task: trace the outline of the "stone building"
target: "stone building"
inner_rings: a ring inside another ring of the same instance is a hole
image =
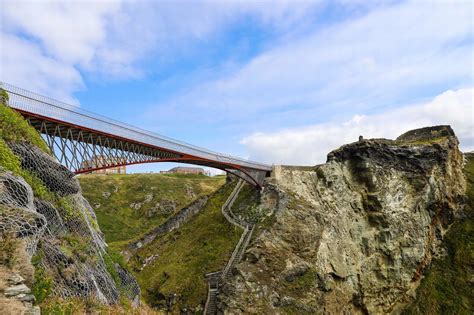
[[[198,174],[209,175],[203,168],[193,167],[174,167],[167,171],[160,171],[161,174]]]
[[[104,167],[108,165],[114,165],[124,163],[127,161],[124,159],[116,158],[112,159],[101,155],[98,155],[89,160],[87,160],[81,163],[81,169],[95,168],[99,168]],[[118,166],[116,167],[106,168],[92,171],[89,173],[98,174],[126,174],[126,166]]]

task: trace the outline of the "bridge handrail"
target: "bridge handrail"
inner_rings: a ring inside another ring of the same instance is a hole
[[[216,152],[155,133],[91,112],[87,110],[28,91],[4,82],[0,82],[0,87],[9,92],[10,99],[9,103],[11,107],[29,111],[39,115],[43,114],[47,117],[63,120],[67,118],[74,121],[73,123],[86,128],[94,129],[93,125],[99,131],[107,132],[99,127],[101,126],[105,129],[109,130],[112,126],[116,128],[117,136],[121,136],[126,134],[125,138],[163,147],[170,150],[182,152],[201,157],[244,166],[256,169],[271,170],[271,166]],[[143,141],[143,136],[150,139]]]

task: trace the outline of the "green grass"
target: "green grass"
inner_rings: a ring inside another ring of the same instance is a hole
[[[148,218],[144,215],[154,204],[162,199],[173,200],[176,204],[176,212],[200,196],[211,195],[202,211],[178,229],[167,234],[146,245],[137,252],[137,256],[132,257],[128,264],[135,274],[141,286],[144,299],[151,305],[157,307],[164,307],[166,303],[164,298],[177,294],[178,298],[175,311],[184,308],[193,308],[204,302],[207,296],[207,284],[204,274],[220,270],[224,267],[243,231],[227,222],[221,213],[221,207],[235,187],[235,183],[224,185],[225,176],[209,177],[198,175],[160,174],[133,174],[129,175],[95,175],[79,176],[84,195],[92,205],[99,203],[100,205],[96,210],[99,224],[112,250],[118,251],[129,243],[163,222],[174,214],[158,215]],[[245,185],[234,205],[237,212],[244,214],[258,205],[259,193],[253,186]],[[142,202],[149,193],[153,194],[152,202],[143,204],[141,209],[132,209],[131,203]],[[141,270],[142,260],[153,255],[159,255],[157,259]],[[188,195],[186,187],[191,188],[195,196]],[[110,197],[104,197],[103,192],[110,192]]]
[[[435,143],[441,143],[449,139],[449,137],[447,136],[437,136],[439,137],[434,137],[429,139],[413,140],[397,140],[393,141],[393,144],[398,145],[408,145],[412,146],[425,145],[431,145]]]
[[[4,234],[3,231],[0,235],[0,264],[5,266],[9,268],[13,267],[17,261],[17,257],[15,257],[15,252],[18,245],[19,241],[14,234]],[[0,204],[0,215],[2,212],[3,208]]]
[[[165,221],[177,211],[184,207],[201,196],[210,194],[224,184],[225,177],[209,177],[201,175],[161,174],[130,174],[128,175],[80,175],[79,180],[85,197],[92,205],[101,204],[95,210],[100,228],[105,235],[106,241],[113,247],[117,249],[142,235]],[[155,214],[150,217],[146,215],[154,205],[162,200],[173,201],[176,205],[176,211],[168,214]],[[133,203],[143,203],[140,209],[134,209],[129,205]],[[153,197],[150,202],[144,204],[145,196],[152,193]],[[186,186],[193,191],[194,195],[188,195]],[[110,193],[109,197],[103,196],[104,191]]]
[[[31,187],[35,196],[61,206],[66,205],[57,196],[48,190],[48,189],[39,178],[21,167],[21,163],[19,159],[8,146],[6,142],[28,142],[38,147],[49,154],[49,150],[46,144],[37,131],[27,123],[21,115],[9,107],[0,102],[0,168],[9,171],[18,176],[22,177]]]
[[[474,310],[474,156],[471,156],[465,168],[465,172],[468,184],[467,195],[468,199],[469,209],[466,217],[453,223],[446,235],[443,244],[447,249],[448,255],[440,259],[435,259],[430,266],[425,275],[417,291],[417,299],[403,312],[406,314],[473,314]]]
[[[52,290],[52,279],[47,275],[45,270],[41,263],[44,253],[40,250],[32,257],[31,261],[35,269],[34,276],[34,280],[32,288],[32,292],[36,299],[35,303],[40,304],[46,300],[51,294]]]
[[[0,138],[7,142],[28,142],[36,146],[45,152],[50,153],[50,151],[46,144],[37,131],[29,125],[27,121],[20,114],[4,104],[0,102]],[[1,90],[2,96],[5,91]]]
[[[164,302],[160,297],[175,294],[179,296],[175,311],[184,308],[192,308],[205,301],[207,294],[207,283],[204,276],[206,273],[221,270],[225,265],[240,237],[242,231],[227,222],[221,213],[221,207],[230,194],[236,184],[228,184],[212,195],[202,211],[179,229],[167,234],[142,248],[138,253],[143,258],[148,257],[154,254],[158,254],[159,258],[138,273],[137,278],[142,288],[145,300],[152,306],[163,306]]]
[[[284,281],[282,284],[285,288],[288,291],[297,296],[302,292],[309,290],[313,287],[315,286],[315,284],[317,276],[317,272],[311,269],[306,271],[306,272],[299,276],[295,276],[295,279],[292,281]]]

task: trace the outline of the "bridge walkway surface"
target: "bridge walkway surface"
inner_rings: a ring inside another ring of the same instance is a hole
[[[240,191],[244,185],[243,179],[239,179],[239,180],[231,194],[224,204],[221,209],[223,215],[230,223],[244,230],[230,258],[222,271],[205,274],[208,280],[208,295],[204,311],[204,314],[212,315],[217,314],[217,305],[219,293],[219,288],[223,286],[232,276],[232,271],[241,260],[246,249],[250,241],[255,225],[243,221],[233,214],[232,207]]]

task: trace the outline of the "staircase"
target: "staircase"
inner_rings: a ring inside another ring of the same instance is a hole
[[[246,226],[238,243],[234,250],[231,257],[228,262],[221,275],[221,280],[223,283],[231,277],[233,268],[240,262],[245,251],[251,238],[254,228],[254,226]]]
[[[226,201],[221,209],[223,215],[230,223],[243,229],[244,230],[228,262],[222,271],[206,274],[208,281],[208,295],[204,311],[204,314],[216,315],[217,311],[217,304],[219,291],[219,287],[225,284],[228,279],[232,276],[232,271],[241,260],[246,249],[249,243],[255,226],[242,221],[233,215],[231,208],[244,184],[244,183],[240,178],[238,183],[227,200]]]
[[[219,282],[221,277],[221,271],[217,272],[206,274],[206,278],[208,279],[208,296],[206,302],[204,313],[205,314],[216,314],[217,310],[217,299]]]
[[[242,223],[239,219],[234,216],[231,210],[232,207],[234,203],[238,196],[238,195],[244,184],[243,180],[239,180],[236,186],[227,200],[224,204],[221,209],[221,211],[224,216],[230,223],[243,229],[245,229],[246,224]]]

